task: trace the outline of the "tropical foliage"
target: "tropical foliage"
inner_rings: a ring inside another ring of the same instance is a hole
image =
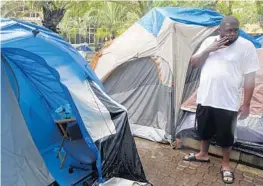
[[[2,1],[1,8],[1,16],[4,17],[22,18],[35,16],[41,19],[44,26],[54,31],[59,33],[70,40],[77,34],[86,37],[90,27],[96,28],[95,35],[96,39],[120,35],[122,33],[129,27],[150,10],[155,7],[165,7],[170,6],[203,8],[215,10],[225,15],[233,15],[239,18],[239,19],[243,28],[253,32],[263,32],[263,15],[261,18],[262,22],[259,22],[259,15],[263,14],[263,1],[237,1],[221,0],[199,1],[182,1],[172,0],[168,1],[162,0],[155,0],[141,1],[137,0],[127,1],[110,0],[106,1],[63,1],[59,0],[51,1],[12,1]]]

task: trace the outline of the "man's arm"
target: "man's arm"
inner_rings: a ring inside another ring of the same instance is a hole
[[[207,50],[205,50],[199,54],[197,54],[191,57],[190,61],[191,65],[195,68],[198,68],[204,64],[208,57],[210,53],[210,51],[206,49]]]
[[[245,75],[244,84],[244,98],[242,106],[241,106],[239,111],[240,115],[239,119],[246,119],[244,118],[248,117],[250,110],[250,104],[253,94],[255,86],[255,78],[256,72],[253,72]]]
[[[257,70],[259,70],[259,60],[258,55],[256,49],[252,43],[248,43],[242,47],[246,47],[246,49],[243,53],[243,59],[241,62],[242,67],[242,71],[244,75],[244,98],[243,103],[240,108],[239,111],[239,119],[244,119],[249,116],[250,108],[250,104],[253,94],[255,86],[255,78]]]
[[[254,72],[250,73],[245,75],[244,84],[244,104],[250,105],[250,102],[252,98],[253,93],[255,86],[255,77],[256,73]]]
[[[228,41],[227,38],[221,38],[221,39],[217,41],[216,39],[209,47],[208,47],[203,51],[200,53],[193,55],[190,60],[191,65],[195,68],[198,68],[203,65],[209,56],[210,53],[213,52],[218,51],[216,50],[222,49],[226,47],[225,45]]]

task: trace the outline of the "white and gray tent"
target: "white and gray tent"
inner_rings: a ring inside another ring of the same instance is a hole
[[[123,64],[114,71],[111,76],[104,81],[104,86],[108,93],[113,98],[127,107],[132,130],[135,135],[152,140],[161,141],[165,134],[164,131],[166,131],[170,134],[172,132],[174,119],[173,112],[173,100],[174,94],[173,88],[171,85],[173,76],[168,64],[164,59],[157,57],[143,57],[141,58],[135,59]]]
[[[204,39],[212,35],[217,35],[218,26],[223,16],[214,11],[188,8],[154,8],[142,18],[128,29],[126,32],[113,41],[111,45],[100,52],[100,56],[96,56],[91,64],[96,74],[102,81],[108,94],[114,99],[125,106],[128,111],[131,128],[134,135],[155,141],[169,141],[174,140],[181,125],[177,123],[177,119],[180,114],[180,107],[182,103],[196,88],[198,81],[191,81],[198,79],[200,71],[191,69],[189,62],[191,56],[198,48]],[[253,42],[256,47],[260,47],[260,43],[256,42],[253,38],[241,30],[239,35]]]

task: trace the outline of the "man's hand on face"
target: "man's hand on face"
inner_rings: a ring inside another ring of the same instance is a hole
[[[208,52],[214,52],[220,49],[226,48],[227,47],[226,45],[229,41],[227,37],[224,37],[218,40],[216,38],[215,40],[207,49]]]
[[[239,118],[238,119],[242,120],[246,119],[249,115],[250,111],[250,106],[245,104],[241,105],[241,106],[238,112],[239,114]]]

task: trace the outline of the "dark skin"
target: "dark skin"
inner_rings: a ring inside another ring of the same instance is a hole
[[[239,119],[242,120],[246,119],[249,115],[250,111],[250,104],[252,97],[255,86],[255,72],[253,72],[245,75],[244,86],[244,98],[243,103],[240,108],[239,111]]]

